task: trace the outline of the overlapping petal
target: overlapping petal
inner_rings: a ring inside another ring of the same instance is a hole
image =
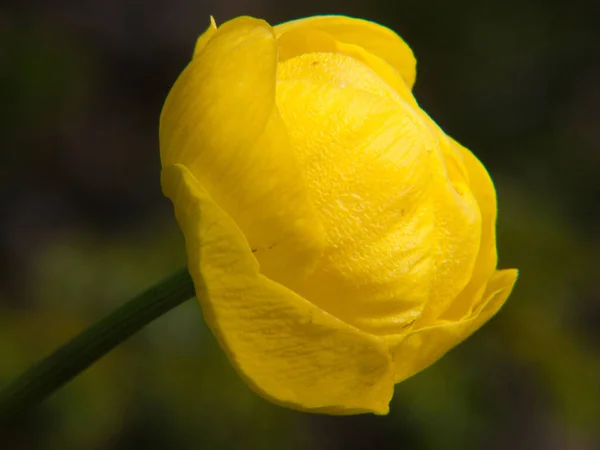
[[[341,54],[310,53],[281,62],[278,69],[277,100],[284,121],[288,127],[299,165],[304,169],[309,194],[327,234],[324,254],[317,268],[304,285],[295,285],[294,289],[331,313],[366,331],[381,335],[402,332],[413,322],[428,301],[446,305],[462,291],[471,277],[479,244],[481,225],[477,203],[467,188],[457,192],[448,178],[439,136],[410,104],[389,99],[391,88],[370,69],[349,56]]]
[[[445,159],[450,178],[455,178],[454,185],[457,189],[457,182],[462,185],[461,189],[467,189],[475,198],[481,219],[480,242],[474,267],[469,282],[460,294],[444,303],[434,302],[428,302],[425,306],[421,315],[415,324],[416,328],[422,328],[442,317],[448,320],[454,319],[458,320],[479,306],[482,294],[486,284],[496,269],[497,260],[496,245],[496,220],[497,210],[495,189],[487,171],[481,163],[469,150],[450,138],[445,139],[447,147],[445,153]],[[455,171],[454,176],[449,172]]]
[[[291,150],[287,132],[275,103],[275,87],[277,60],[276,43],[272,28],[264,21],[243,17],[226,23],[215,30],[213,24],[199,43],[195,58],[182,73],[169,94],[161,116],[160,139],[162,165],[184,164],[205,187],[212,197],[239,225],[263,267],[275,279],[281,281],[298,278],[305,272],[310,272],[320,254],[324,236],[323,229],[307,196],[303,175]]]
[[[173,202],[177,218],[185,237],[190,270],[206,320],[236,368],[256,391],[276,402],[299,409],[341,414],[364,412],[387,413],[389,401],[393,392],[393,370],[388,349],[382,339],[360,331],[330,315],[287,288],[262,275],[245,237],[235,222],[216,204],[207,191],[183,165],[176,165],[163,168],[162,183],[164,192]]]
[[[393,31],[376,23],[360,19],[343,16],[316,16],[284,23],[275,27],[278,38],[284,34],[298,30],[303,31],[311,30],[323,32],[329,35],[338,42],[357,46],[388,63],[404,80],[409,89],[413,87],[416,77],[416,61],[410,47]],[[324,51],[314,47],[311,51]]]
[[[395,381],[399,382],[424,369],[442,357],[445,353],[468,337],[479,328],[497,312],[510,294],[519,273],[513,269],[496,271],[488,282],[482,296],[483,300],[478,308],[459,320],[440,320],[425,328],[416,330],[391,347],[392,356],[395,367]]]
[[[282,34],[278,37],[279,61],[283,62],[304,54],[317,53],[327,54],[340,53],[349,56],[371,68],[391,89],[386,95],[392,98],[398,96],[416,107],[416,102],[409,87],[401,76],[394,68],[381,58],[367,51],[358,45],[345,43],[337,40],[332,36],[323,31],[312,29],[297,28]]]
[[[470,281],[463,292],[453,301],[445,311],[440,311],[442,317],[447,320],[458,319],[478,308],[481,302],[478,295],[494,273],[497,265],[496,228],[497,205],[496,194],[492,180],[482,163],[471,152],[456,141],[451,140],[451,144],[462,156],[468,175],[469,188],[477,200],[482,219],[481,242],[474,270]]]
[[[503,304],[515,283],[517,270],[496,271],[496,193],[485,168],[470,151],[453,141],[421,110],[410,91],[415,80],[415,58],[406,43],[391,30],[368,21],[339,16],[319,16],[270,27],[266,22],[243,16],[217,27],[214,20],[197,42],[193,59],[172,88],[162,113],[160,133],[163,191],[172,201],[186,240],[189,266],[207,322],[238,371],[258,393],[274,401],[298,409],[338,414],[365,412],[386,413],[395,382],[399,382],[431,364],[486,322]]]

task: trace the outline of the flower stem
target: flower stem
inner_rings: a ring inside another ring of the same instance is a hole
[[[42,401],[111,350],[151,322],[195,295],[193,283],[187,269],[181,269],[152,287],[132,299],[66,343],[52,354],[40,361],[18,377],[0,393],[0,424],[16,418],[29,408]]]

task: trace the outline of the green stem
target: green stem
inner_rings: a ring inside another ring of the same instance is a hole
[[[194,286],[187,269],[182,269],[135,297],[65,344],[53,353],[30,368],[0,392],[0,424],[18,416],[34,405],[42,401],[63,385],[143,327],[190,298],[194,296]]]

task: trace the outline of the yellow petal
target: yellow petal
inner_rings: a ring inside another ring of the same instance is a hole
[[[342,53],[359,61],[371,68],[394,91],[387,94],[391,96],[398,95],[416,107],[416,101],[406,83],[397,71],[384,60],[372,54],[359,46],[338,41],[325,32],[313,29],[306,29],[300,28],[283,33],[278,39],[279,61],[284,62],[292,58],[308,53]]]
[[[467,189],[457,193],[448,179],[438,137],[423,120],[419,111],[406,102],[397,102],[386,94],[391,89],[370,69],[346,54],[315,53],[302,55],[279,64],[277,100],[306,179],[311,197],[327,235],[326,248],[317,269],[301,286],[295,285],[293,289],[334,315],[366,331],[380,335],[402,332],[419,314],[426,302],[434,301],[444,304],[458,295],[470,279],[479,244],[480,222],[478,206]]]
[[[483,295],[484,301],[476,311],[458,321],[440,321],[428,327],[414,331],[391,349],[395,366],[395,381],[399,382],[424,369],[439,359],[449,350],[465,339],[479,328],[499,310],[509,295],[515,283],[518,274],[517,270],[510,269],[496,272],[489,281]]]
[[[480,277],[487,279],[489,275],[495,268],[497,264],[496,233],[496,227],[497,205],[495,188],[491,179],[487,171],[481,162],[476,158],[474,154],[456,141],[452,141],[453,145],[460,151],[468,174],[469,182],[469,188],[474,195],[480,209],[482,220],[482,235],[480,251],[476,271],[474,277]]]
[[[256,392],[278,403],[294,408],[336,414],[346,414],[362,412],[387,413],[389,401],[393,392],[393,371],[387,347],[381,339],[362,332],[329,315],[292,291],[262,275],[243,234],[233,221],[214,202],[203,187],[185,167],[179,165],[164,168],[162,176],[163,189],[174,203],[176,216],[185,236],[190,270],[206,320],[235,367]]]
[[[482,220],[481,242],[472,278],[466,288],[440,317],[446,320],[456,320],[478,308],[482,299],[478,294],[483,288],[486,282],[495,271],[497,263],[496,230],[497,203],[496,194],[492,180],[482,163],[471,152],[456,141],[450,142],[461,154],[467,171],[470,189],[473,193],[480,209]]]
[[[210,39],[206,40],[204,47],[178,78],[167,98],[161,116],[160,129],[161,158],[163,166],[178,163],[185,163],[194,173],[208,162],[223,165],[223,161],[202,161],[208,156],[215,159],[210,150],[222,143],[230,147],[237,146],[236,150],[242,152],[248,141],[253,143],[260,137],[273,112],[276,68],[276,45],[272,29],[265,21],[242,17],[226,23],[216,30],[209,29]],[[230,148],[223,159],[233,159]],[[223,142],[227,136],[233,143]]]
[[[445,153],[446,165],[449,171],[454,173],[455,185],[461,184],[472,193],[476,201],[481,217],[481,240],[476,260],[470,281],[464,289],[456,298],[450,299],[444,304],[431,302],[426,305],[421,315],[415,324],[415,328],[422,328],[439,319],[450,320],[459,320],[479,307],[486,284],[496,269],[497,261],[496,238],[496,220],[497,210],[496,195],[493,183],[485,168],[477,158],[469,150],[450,138],[446,138],[447,146]]]
[[[324,238],[324,231],[307,196],[305,182],[290,145],[287,132],[275,104],[276,44],[272,28],[264,21],[243,17],[226,23],[214,31],[201,50],[177,80],[167,99],[161,116],[160,137],[161,156],[163,167],[179,163],[187,167],[226,213],[231,216],[242,230],[265,272],[278,281],[288,282],[310,272],[320,254]]]
[[[339,42],[358,46],[375,56],[387,62],[404,80],[409,89],[413,87],[416,77],[416,61],[410,48],[396,33],[385,27],[370,21],[342,16],[316,16],[289,22],[276,26],[275,30],[278,37],[285,33],[297,30],[314,30],[326,33]],[[323,51],[314,48],[313,52]]]

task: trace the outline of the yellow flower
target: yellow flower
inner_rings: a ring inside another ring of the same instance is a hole
[[[198,40],[193,59],[175,83],[162,112],[160,130],[163,191],[172,201],[186,240],[189,268],[207,322],[239,373],[255,391],[273,401],[297,409],[336,414],[387,413],[394,385],[428,366],[486,322],[503,304],[516,281],[517,270],[498,271],[495,237],[496,199],[493,185],[484,167],[469,151],[445,135],[419,107],[410,91],[415,80],[415,59],[408,45],[391,30],[365,20],[323,15],[273,26],[251,17],[239,17],[218,27],[213,23]]]

